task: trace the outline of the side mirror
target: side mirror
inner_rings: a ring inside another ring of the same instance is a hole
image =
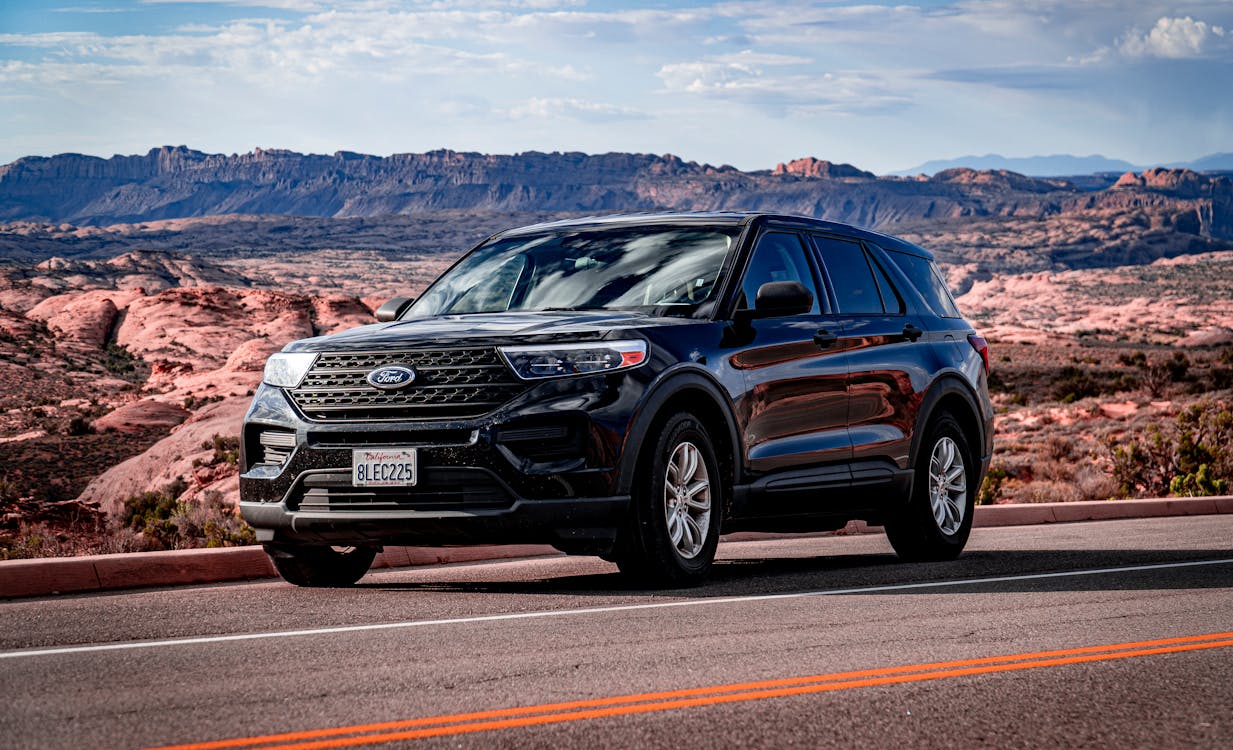
[[[390,322],[398,319],[403,312],[414,302],[414,298],[410,297],[394,297],[381,305],[375,312],[376,319],[380,322]]]
[[[808,313],[813,306],[814,295],[798,281],[765,282],[758,288],[754,305],[755,316],[760,318],[790,316]]]

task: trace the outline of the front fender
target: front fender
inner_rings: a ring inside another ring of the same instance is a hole
[[[735,417],[735,408],[729,395],[712,373],[698,366],[680,365],[664,372],[648,389],[637,407],[622,447],[618,486],[621,493],[631,493],[639,461],[648,439],[653,439],[657,421],[667,416],[668,411],[678,407],[696,412],[705,409],[707,413],[697,413],[698,417],[711,427],[719,424],[726,434],[717,437],[725,438],[733,453],[735,479],[739,484],[743,475],[739,433]]]

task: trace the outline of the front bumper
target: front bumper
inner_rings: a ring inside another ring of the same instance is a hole
[[[264,543],[289,543],[453,545],[487,543],[548,543],[570,551],[603,552],[609,547],[627,513],[630,497],[618,487],[621,440],[629,420],[624,405],[636,400],[637,384],[618,376],[545,383],[490,414],[477,419],[422,422],[318,422],[307,420],[281,389],[261,385],[244,422],[240,512]],[[351,485],[352,450],[376,445],[416,447],[421,478],[415,487],[371,489]],[[264,462],[260,435],[275,430],[295,442],[280,466]]]
[[[290,510],[283,504],[240,502],[240,509],[245,520],[256,528],[262,541],[274,543],[287,542],[339,544],[397,544],[439,546],[496,543],[549,543],[566,550],[602,554],[610,548],[630,500],[627,496],[551,500],[519,500],[506,509],[459,511],[307,512]]]

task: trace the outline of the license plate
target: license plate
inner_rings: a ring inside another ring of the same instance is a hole
[[[353,449],[352,472],[352,482],[354,486],[379,487],[399,487],[414,486],[417,482],[417,448],[372,448],[370,449]]]

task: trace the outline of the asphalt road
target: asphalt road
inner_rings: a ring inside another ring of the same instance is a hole
[[[199,743],[211,748],[450,747],[713,748],[736,747],[1233,747],[1233,515],[976,530],[966,555],[951,564],[900,565],[880,535],[724,544],[712,584],[696,589],[662,592],[624,591],[612,565],[588,558],[556,558],[384,572],[368,575],[355,590],[304,590],[280,583],[224,585],[0,603],[0,746],[11,748],[134,748]]]

